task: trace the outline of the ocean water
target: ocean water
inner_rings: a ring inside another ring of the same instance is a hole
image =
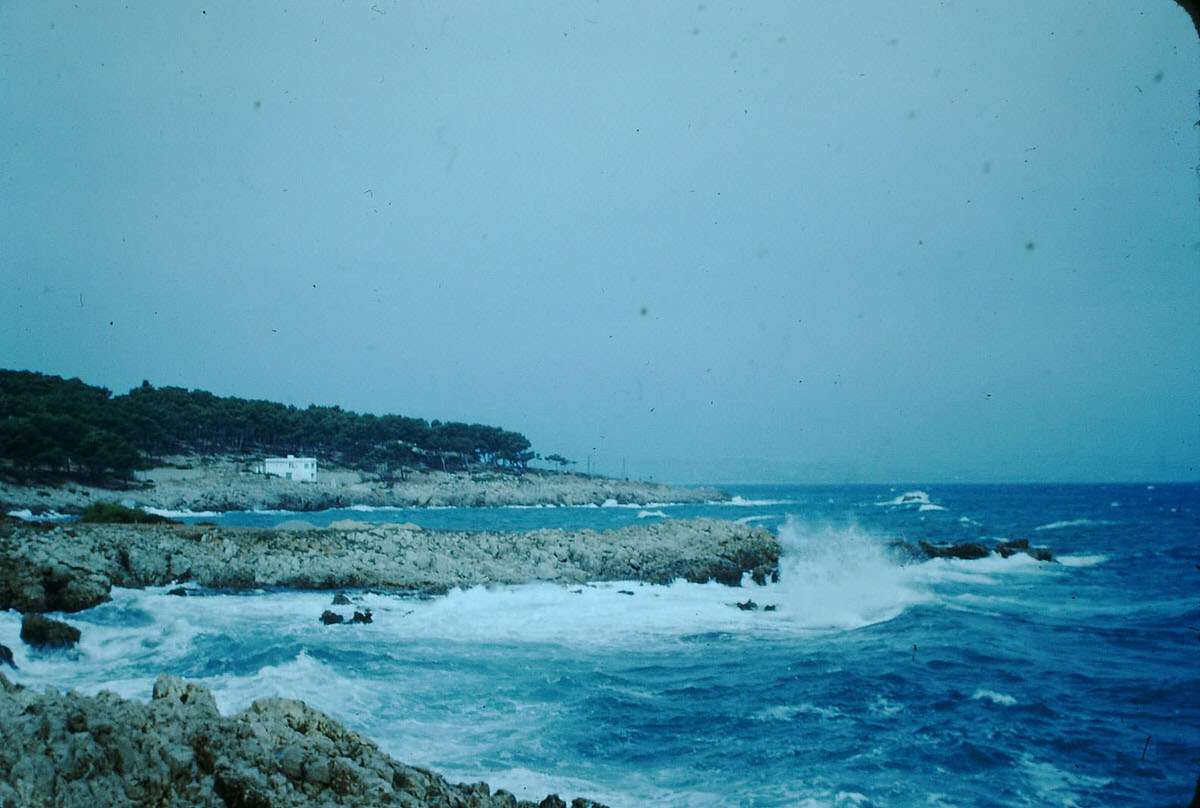
[[[535,585],[479,588],[428,598],[369,592],[349,593],[375,616],[372,624],[323,626],[316,619],[330,604],[330,593],[290,592],[165,594],[165,589],[117,590],[111,603],[67,618],[84,632],[74,653],[33,653],[19,641],[19,614],[0,612],[0,641],[15,650],[17,682],[148,699],[153,679],[162,671],[202,681],[214,690],[221,710],[237,710],[266,694],[300,698],[362,732],[399,760],[433,768],[458,781],[484,780],[524,797],[585,795],[616,806],[1185,806],[1200,770],[1200,485],[976,486],[725,487],[739,498],[732,504],[627,508],[353,509],[312,514],[244,513],[199,517],[230,524],[273,524],[286,519],[414,522],[429,528],[613,527],[643,521],[704,515],[756,523],[778,534],[784,550],[779,582],[762,587],[618,582],[581,586]],[[1058,561],[1044,564],[1025,556],[902,563],[888,549],[889,540],[965,541],[1013,538],[1054,548]],[[749,598],[761,608],[738,609]]]

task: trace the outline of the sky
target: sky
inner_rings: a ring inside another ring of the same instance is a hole
[[[498,425],[527,435],[540,454],[560,453],[597,473],[678,482],[970,482],[1200,480],[1200,41],[1186,14],[1168,0],[850,3],[588,2],[109,2],[2,1],[0,19],[0,367],[35,370],[126,391],[143,380],[251,398]]]

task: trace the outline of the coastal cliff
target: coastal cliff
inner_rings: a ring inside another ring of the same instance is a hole
[[[309,806],[400,806],[408,808],[567,808],[554,794],[537,803],[521,801],[502,789],[493,793],[486,783],[453,785],[434,772],[402,764],[382,753],[374,743],[299,701],[277,698],[259,699],[241,713],[221,717],[212,694],[202,686],[165,675],[158,677],[149,704],[123,700],[109,692],[90,697],[48,689],[44,694],[15,684],[0,674],[0,808],[127,806],[278,808]],[[571,803],[572,808],[604,808],[580,797]]]
[[[177,465],[139,472],[136,486],[115,490],[73,483],[60,486],[0,484],[0,512],[29,510],[33,515],[54,511],[65,514],[78,513],[95,501],[130,500],[136,505],[168,511],[191,512],[268,509],[310,511],[357,505],[403,507],[478,507],[551,505],[562,506],[599,505],[611,500],[620,504],[695,503],[728,499],[726,495],[715,488],[689,488],[561,472],[485,470],[470,472],[414,471],[398,482],[349,469],[319,470],[316,481],[300,482],[254,472],[249,464],[237,459],[188,457]]]
[[[11,519],[0,526],[0,608],[31,612],[83,610],[107,600],[112,586],[141,587],[188,581],[206,587],[241,590],[268,587],[311,589],[363,588],[434,593],[483,584],[540,581],[575,583],[599,580],[636,580],[663,584],[677,578],[739,585],[745,573],[760,583],[776,575],[779,553],[778,540],[765,529],[711,519],[669,520],[608,531],[547,529],[524,532],[425,531],[411,526],[354,524],[350,529],[285,529],[223,528],[195,525],[24,524]]]

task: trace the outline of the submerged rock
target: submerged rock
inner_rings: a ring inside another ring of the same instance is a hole
[[[370,609],[362,611],[355,610],[351,622],[356,623],[368,624],[373,622],[372,614]]]
[[[751,599],[746,600],[748,601],[735,603],[738,609],[745,611],[752,611],[758,609],[758,604]]]
[[[351,600],[343,593],[336,593],[332,600],[332,605],[351,605]]]
[[[42,694],[15,684],[0,674],[0,806],[80,808],[145,805],[181,808],[185,806],[299,808],[303,806],[470,806],[474,808],[535,808],[536,802],[519,802],[504,790],[492,794],[486,783],[452,785],[432,771],[399,763],[381,752],[371,741],[298,701],[276,698],[260,699],[238,714],[221,717],[211,693],[200,685],[164,675],[155,682],[151,703],[126,701],[106,691],[93,698],[52,690]],[[571,808],[604,808],[595,802],[576,799]]]
[[[21,640],[35,648],[71,648],[80,640],[81,633],[78,629],[63,622],[51,619],[35,613],[28,613],[23,616],[20,633]]]
[[[12,668],[17,670],[12,650],[0,643],[0,664],[6,664]]]

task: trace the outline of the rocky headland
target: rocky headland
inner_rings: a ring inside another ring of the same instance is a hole
[[[257,473],[249,463],[238,458],[175,458],[171,465],[137,473],[136,483],[118,490],[71,483],[53,486],[0,484],[0,513],[28,510],[33,515],[49,512],[73,514],[98,501],[127,500],[138,506],[178,512],[196,512],[264,509],[309,511],[358,505],[402,507],[475,507],[551,505],[564,506],[599,505],[609,501],[622,504],[691,503],[725,500],[729,497],[715,488],[690,488],[569,473],[534,470],[513,472],[490,469],[472,472],[413,471],[403,480],[384,480],[371,474],[345,469],[319,470],[315,481],[301,482]]]
[[[211,693],[201,686],[164,675],[156,681],[149,704],[124,700],[107,691],[91,697],[49,689],[43,693],[15,685],[0,673],[0,808],[139,806],[237,808],[287,808],[309,806],[401,806],[409,808],[566,808],[566,803],[554,794],[537,803],[519,800],[504,790],[491,791],[486,783],[452,785],[434,772],[401,764],[382,753],[374,743],[301,702],[277,698],[261,699],[235,715],[221,716]],[[576,798],[570,808],[604,808],[588,799]]]
[[[79,611],[107,600],[112,586],[140,587],[189,582],[207,587],[238,590],[271,587],[310,589],[364,588],[441,594],[455,587],[547,581],[573,584],[601,580],[636,580],[661,584],[679,578],[697,582],[712,580],[736,586],[747,573],[760,583],[776,575],[780,548],[774,535],[761,528],[711,519],[669,520],[608,531],[548,529],[523,532],[431,531],[407,525],[347,523],[341,528],[258,529],[184,525],[47,524],[7,520],[0,525],[0,608],[24,612]]]

